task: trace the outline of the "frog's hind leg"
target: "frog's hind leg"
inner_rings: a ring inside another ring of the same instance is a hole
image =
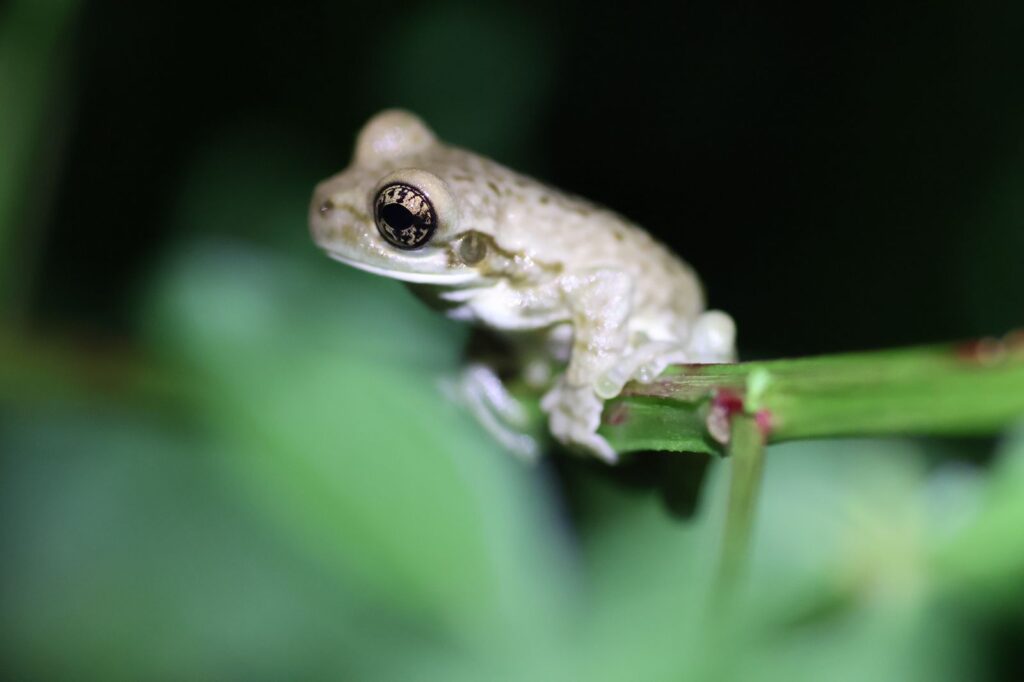
[[[524,432],[529,423],[529,416],[523,406],[507,389],[495,369],[486,363],[475,362],[464,368],[458,380],[448,385],[448,389],[457,402],[463,404],[486,430],[508,450],[521,459],[532,463],[540,457],[540,447],[536,439]]]
[[[646,383],[653,381],[671,364],[690,363],[728,362],[734,360],[735,325],[729,315],[713,310],[701,314],[690,329],[684,330],[680,340],[652,340],[642,335],[635,349],[603,373],[594,386],[599,396],[605,399],[614,397],[620,393],[627,382],[634,380]]]
[[[604,372],[595,384],[595,392],[603,399],[610,399],[620,394],[627,381],[636,380],[645,383],[650,382],[664,371],[669,365],[689,361],[688,348],[678,342],[666,341],[647,341]]]
[[[711,363],[732,362],[736,360],[735,342],[736,338],[736,325],[729,314],[719,310],[710,310],[699,315],[688,337],[689,362]]]
[[[614,449],[598,432],[605,401],[597,394],[595,383],[608,368],[617,363],[628,346],[628,322],[633,281],[627,274],[607,269],[596,269],[565,278],[561,281],[562,295],[571,316],[573,335],[568,367],[541,400],[541,409],[548,414],[549,428],[557,440],[570,447],[587,452],[608,463],[615,463],[619,458]]]

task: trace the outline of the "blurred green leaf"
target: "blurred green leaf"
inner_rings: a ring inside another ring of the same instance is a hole
[[[287,531],[336,570],[363,584],[392,608],[439,623],[470,639],[545,631],[568,583],[549,494],[536,470],[525,469],[495,445],[468,416],[443,398],[438,381],[454,374],[463,339],[447,323],[426,311],[398,286],[337,267],[323,268],[237,245],[223,244],[186,250],[167,270],[154,298],[150,336],[202,382],[203,405],[220,437],[231,444],[230,470],[251,489],[253,500],[284,523]]]
[[[69,29],[78,8],[78,0],[16,0],[0,7],[0,293],[0,312],[8,316],[23,305],[30,257],[28,251],[34,251],[36,223],[49,207],[47,193],[52,183],[41,171],[57,150],[52,141],[60,139],[58,134],[62,108],[58,106],[67,63],[66,47]]]
[[[1024,453],[1024,428],[1020,428],[1006,437],[994,467],[983,488],[978,491],[966,517],[946,543],[937,548],[935,555],[936,573],[943,586],[956,589],[961,595],[1003,607],[1011,604],[1019,608],[1024,595]]]
[[[21,679],[193,679],[225,676],[240,679],[289,679],[323,665],[342,670],[352,650],[386,652],[389,629],[358,618],[359,600],[253,523],[218,485],[210,446],[195,433],[138,411],[99,408],[90,411],[28,410],[6,413],[0,438],[4,475],[0,480],[0,545],[3,549],[3,598],[0,602],[0,645],[7,673]]]

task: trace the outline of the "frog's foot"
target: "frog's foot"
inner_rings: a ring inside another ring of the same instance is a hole
[[[652,382],[671,364],[697,362],[726,362],[734,360],[735,326],[730,316],[720,311],[712,310],[699,316],[687,342],[671,341],[645,341],[602,374],[595,383],[595,391],[600,398],[607,399],[617,396],[627,382],[634,380],[644,383]]]
[[[735,360],[735,350],[736,328],[735,324],[730,315],[718,310],[709,310],[699,316],[690,335],[689,344],[690,362],[731,362]]]
[[[529,416],[519,401],[510,394],[493,368],[484,364],[475,363],[468,366],[463,370],[457,381],[446,383],[444,387],[449,395],[468,409],[478,422],[505,448],[522,460],[533,462],[539,458],[540,448],[536,440],[524,432],[529,422]]]
[[[652,381],[671,364],[686,362],[689,356],[686,348],[676,342],[652,341],[642,345],[604,372],[595,383],[595,390],[598,396],[604,399],[612,398],[620,394],[627,381],[636,380],[645,383]]]
[[[557,440],[568,447],[585,451],[610,464],[618,462],[618,455],[608,442],[597,433],[600,422],[604,404],[590,386],[570,386],[563,375],[553,388],[542,398],[541,409],[549,415],[549,429]]]

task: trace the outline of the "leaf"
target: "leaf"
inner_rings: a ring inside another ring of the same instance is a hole
[[[464,412],[443,397],[438,380],[454,375],[463,339],[453,326],[423,308],[397,285],[335,267],[325,269],[239,246],[204,244],[186,250],[168,268],[153,298],[150,337],[194,375],[212,429],[225,440],[228,472],[245,485],[252,500],[335,573],[366,588],[390,608],[439,623],[462,637],[491,640],[506,631],[531,638],[551,626],[568,579],[552,503],[539,471],[525,468],[498,447]]]

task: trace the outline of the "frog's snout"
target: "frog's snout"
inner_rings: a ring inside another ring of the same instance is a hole
[[[351,234],[353,226],[358,217],[351,207],[332,197],[318,196],[311,203],[309,221],[310,233],[313,241],[321,247],[325,247],[345,241],[345,236]]]

